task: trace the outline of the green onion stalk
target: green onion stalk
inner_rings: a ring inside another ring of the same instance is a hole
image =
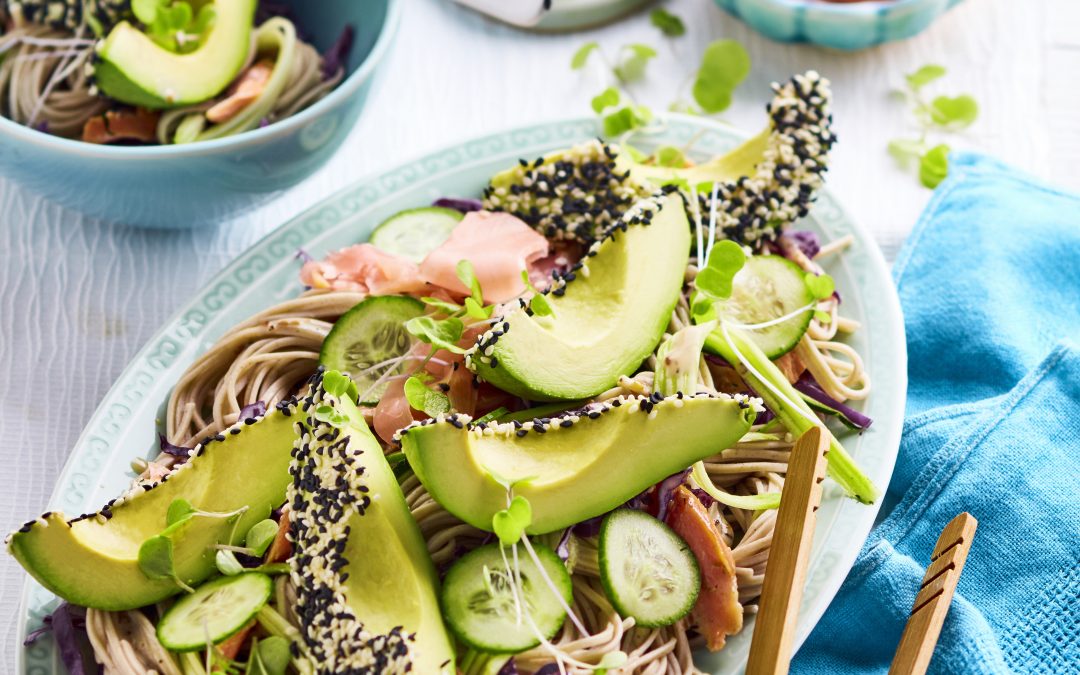
[[[808,405],[779,369],[742,330],[728,328],[722,324],[706,338],[705,349],[724,358],[737,372],[792,434],[799,436],[816,425],[829,437],[828,473],[850,496],[865,504],[875,503],[880,493],[871,480],[859,469],[854,460]]]

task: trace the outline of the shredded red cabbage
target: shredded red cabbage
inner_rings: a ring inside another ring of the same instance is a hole
[[[443,197],[433,201],[433,206],[454,209],[465,213],[482,210],[483,206],[480,200],[469,198]]]
[[[82,652],[79,645],[77,630],[85,630],[85,609],[63,602],[52,613],[43,618],[43,626],[30,633],[23,642],[23,646],[30,646],[46,632],[51,631],[57,646],[62,661],[69,675],[84,675],[85,671]]]
[[[338,71],[344,67],[344,63],[351,49],[354,38],[354,28],[350,25],[346,25],[337,39],[323,55],[322,72],[324,79],[328,79],[334,76]]]
[[[563,562],[567,561],[570,555],[569,546],[570,537],[573,531],[573,527],[567,527],[564,531],[555,550],[556,553]]]
[[[820,251],[820,241],[818,236],[815,232],[799,230],[786,230],[782,236],[792,241],[801,252],[809,258],[814,258]]]
[[[267,410],[265,402],[261,401],[257,401],[253,403],[242,407],[239,413],[239,420],[243,421],[248,419],[261,417],[265,415]]]
[[[677,488],[685,482],[687,477],[690,473],[690,469],[686,469],[663,480],[659,485],[657,489],[657,495],[658,511],[656,515],[657,519],[661,521],[665,520],[674,492]]]
[[[794,385],[795,389],[822,404],[836,410],[852,425],[861,430],[871,427],[872,419],[858,411],[836,400],[828,395],[807,370]]]
[[[705,508],[709,508],[716,500],[711,495],[701,488],[691,488],[692,493],[700,500]]]
[[[581,537],[586,538],[597,536],[599,534],[602,522],[607,513],[600,515],[580,522],[572,527],[574,534]]]
[[[183,459],[188,459],[193,448],[184,447],[173,444],[168,441],[164,434],[159,434],[159,449],[166,454]]]
[[[309,254],[303,247],[298,248],[294,258],[299,260],[305,263],[315,261],[314,257]]]
[[[534,675],[558,675],[560,672],[559,666],[555,663],[550,663],[541,667],[539,670],[535,671]]]
[[[517,668],[514,660],[512,656],[511,656],[498,672],[497,675],[518,675],[519,672]]]

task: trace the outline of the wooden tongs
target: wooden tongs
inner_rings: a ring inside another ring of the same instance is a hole
[[[747,675],[782,675],[788,672],[818,509],[821,501],[829,439],[817,426],[800,436],[792,450],[777,519],[746,670]],[[968,513],[962,513],[950,522],[939,537],[890,669],[890,675],[920,675],[926,671],[949,607],[977,525],[976,519]]]

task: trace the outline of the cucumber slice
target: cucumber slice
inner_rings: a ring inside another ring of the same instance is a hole
[[[363,300],[339,318],[325,339],[320,354],[320,363],[329,370],[336,370],[348,374],[354,381],[364,404],[374,404],[381,398],[387,387],[386,383],[373,387],[382,376],[395,374],[403,370],[404,362],[372,369],[376,365],[405,354],[411,347],[413,339],[404,327],[405,322],[424,313],[424,304],[417,299],[405,296],[375,296]]]
[[[601,581],[609,599],[620,614],[634,618],[639,627],[658,627],[671,625],[688,614],[696,602],[700,588],[700,571],[695,557],[687,544],[668,526],[647,513],[623,508],[611,512],[602,523],[599,542],[599,564]]]
[[[248,572],[232,576],[220,577],[198,587],[195,592],[181,597],[160,619],[156,630],[158,639],[167,649],[179,652],[200,650],[206,648],[207,638],[215,644],[227,639],[247,625],[267,602],[273,590],[273,582],[268,575]]]
[[[764,323],[787,315],[813,302],[815,298],[805,283],[805,272],[793,262],[776,255],[755,255],[747,259],[744,266],[734,277],[731,298],[719,308],[726,319],[745,325]],[[772,326],[746,332],[770,359],[775,359],[794,348],[808,328],[814,312],[808,310]]]
[[[508,574],[498,542],[474,550],[463,557],[448,571],[443,584],[441,598],[444,618],[449,628],[462,643],[474,649],[489,653],[517,653],[535,647],[541,643],[525,618],[519,624],[513,592],[507,578]],[[519,546],[518,557],[523,602],[540,633],[549,639],[557,633],[566,618],[566,613],[527,552]],[[533,547],[548,576],[560,591],[567,605],[572,601],[571,579],[563,563],[551,548],[533,543]],[[506,555],[512,570],[514,565],[512,552],[507,548]]]
[[[397,255],[419,263],[433,250],[446,240],[453,229],[465,216],[455,209],[440,207],[421,207],[400,212],[377,226],[369,238],[369,242],[385,252]]]

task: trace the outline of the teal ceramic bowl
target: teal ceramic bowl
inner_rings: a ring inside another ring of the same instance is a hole
[[[400,19],[400,0],[292,0],[299,31],[321,51],[329,47],[347,24],[356,31],[346,65],[348,76],[329,95],[296,115],[266,127],[225,138],[186,145],[156,146],[102,146],[51,136],[0,117],[0,173],[34,191],[69,208],[113,222],[153,228],[189,228],[216,224],[303,180],[329,159],[356,121],[368,97],[377,68],[390,47]]]
[[[766,36],[782,42],[806,42],[842,50],[858,50],[886,42],[905,39],[920,33],[938,17],[962,0],[883,0],[863,2],[839,3],[816,0],[715,0],[718,5]]]

